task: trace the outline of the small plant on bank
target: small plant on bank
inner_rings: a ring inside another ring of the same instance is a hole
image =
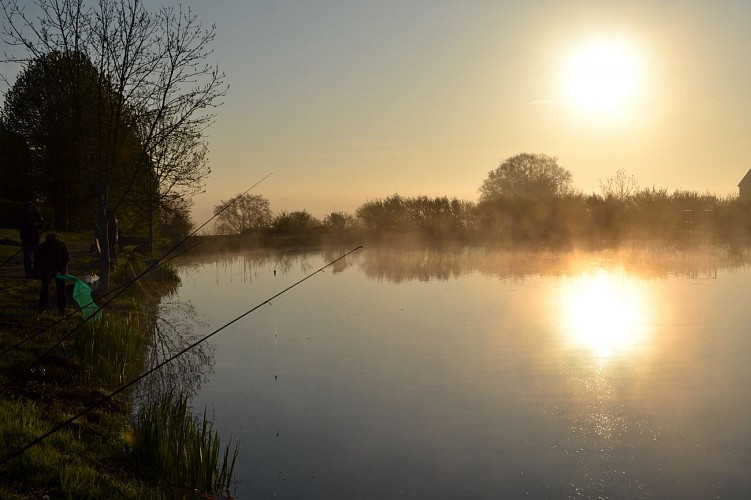
[[[179,490],[197,490],[204,493],[228,494],[236,458],[239,450],[239,444],[235,443],[234,447],[227,445],[222,453],[219,434],[213,429],[213,424],[208,420],[205,411],[201,419],[192,414],[188,406],[188,395],[169,393],[143,407],[136,417],[132,436],[125,441],[130,441],[128,452],[133,460],[150,468],[151,473],[166,480],[167,484]]]

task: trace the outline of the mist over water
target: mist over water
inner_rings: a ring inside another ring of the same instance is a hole
[[[478,249],[447,251],[367,248],[341,261],[212,338],[213,366],[192,401],[197,412],[208,406],[224,439],[240,439],[238,498],[490,498],[530,496],[534,498],[671,498],[746,497],[751,491],[747,468],[751,455],[750,341],[747,335],[751,314],[744,300],[751,285],[751,272],[744,262],[717,254],[638,251],[595,253],[516,253]],[[197,318],[194,335],[207,334],[345,252],[289,254],[251,253],[184,259],[179,270],[183,283],[175,300],[190,304]]]

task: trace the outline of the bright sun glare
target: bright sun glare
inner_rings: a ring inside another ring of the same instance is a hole
[[[599,40],[589,42],[567,55],[563,78],[564,92],[567,100],[576,109],[591,115],[616,115],[625,111],[641,89],[642,81],[641,59],[633,44],[620,40]]]
[[[574,345],[588,349],[600,358],[607,358],[616,353],[634,349],[643,341],[646,322],[644,300],[637,284],[625,279],[619,279],[603,271],[595,274],[582,276],[563,290],[563,305],[564,323],[567,337]]]

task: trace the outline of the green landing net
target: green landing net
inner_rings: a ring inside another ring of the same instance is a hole
[[[73,275],[60,275],[60,274],[55,277],[73,283],[73,298],[80,308],[83,313],[85,320],[99,312],[99,307],[96,305],[91,296],[92,290],[89,285]]]

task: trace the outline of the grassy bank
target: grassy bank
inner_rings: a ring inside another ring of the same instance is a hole
[[[7,457],[72,417],[91,408],[87,413],[17,456],[0,464],[0,498],[166,498],[197,497],[198,493],[227,493],[232,473],[233,455],[227,449],[220,454],[219,438],[205,419],[196,418],[189,410],[186,396],[178,394],[143,407],[135,417],[127,391],[107,400],[110,393],[139,374],[143,368],[144,343],[148,335],[143,318],[149,303],[156,303],[161,295],[177,285],[177,273],[166,267],[149,274],[108,306],[100,317],[80,325],[83,316],[68,306],[69,317],[63,320],[49,312],[40,315],[37,308],[39,281],[24,279],[20,252],[0,269],[0,351],[4,352],[0,359],[0,457]],[[70,272],[81,276],[97,270],[88,251],[89,236],[63,232],[59,237],[67,243],[71,254]],[[165,468],[158,460],[145,460],[166,447],[183,457],[198,456],[181,462],[193,472],[175,476],[164,472]],[[145,438],[144,422],[163,424],[165,411],[171,417],[170,425],[181,432],[163,435],[168,439],[159,442]],[[16,231],[0,230],[0,262],[4,262],[18,250]],[[113,288],[136,275],[146,266],[144,262],[135,260],[118,268],[112,279]]]

